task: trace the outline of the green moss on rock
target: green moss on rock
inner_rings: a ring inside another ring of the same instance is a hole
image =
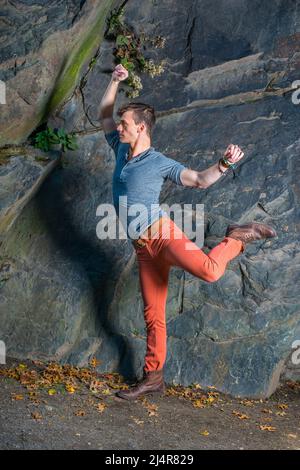
[[[69,97],[77,83],[81,69],[86,62],[91,59],[96,47],[99,47],[100,43],[99,38],[102,36],[105,24],[106,17],[114,2],[114,0],[106,0],[101,6],[94,23],[91,29],[87,33],[83,40],[73,50],[59,78],[50,100],[45,111],[45,115],[47,115],[65,101]]]

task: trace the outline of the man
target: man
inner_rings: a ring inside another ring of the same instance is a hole
[[[171,266],[177,266],[208,282],[216,282],[224,273],[228,262],[243,252],[247,243],[276,236],[275,230],[265,224],[253,223],[242,225],[233,225],[228,227],[224,239],[206,255],[197,245],[190,240],[158,205],[161,186],[167,178],[179,185],[197,188],[208,188],[223,176],[231,166],[242,159],[244,154],[238,145],[229,145],[222,159],[204,171],[198,171],[187,168],[180,163],[163,155],[151,146],[151,134],[155,121],[154,108],[143,103],[130,103],[119,108],[120,124],[116,124],[113,118],[113,110],[119,82],[128,78],[128,71],[120,64],[116,66],[100,105],[100,116],[106,139],[115,152],[116,165],[113,177],[113,191],[114,205],[118,215],[122,212],[127,216],[129,208],[134,204],[142,204],[143,209],[139,218],[139,224],[133,229],[126,226],[127,233],[136,251],[141,289],[144,305],[144,315],[147,332],[147,345],[142,380],[129,389],[119,391],[116,395],[124,399],[132,400],[147,393],[164,392],[163,369],[166,357],[166,324],[165,311],[168,288],[168,277]],[[131,222],[129,216],[125,223]],[[125,196],[127,201],[123,202]]]

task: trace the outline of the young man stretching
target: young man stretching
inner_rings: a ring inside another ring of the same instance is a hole
[[[243,158],[244,154],[237,145],[230,144],[221,160],[204,171],[198,171],[187,168],[180,163],[163,155],[151,146],[151,133],[156,120],[154,110],[151,106],[141,103],[130,103],[118,109],[118,115],[121,119],[117,126],[113,118],[113,111],[119,82],[128,78],[128,71],[120,64],[116,66],[100,105],[100,117],[107,142],[113,148],[116,158],[116,163],[113,179],[113,196],[115,209],[122,222],[120,214],[125,212],[127,235],[135,248],[138,262],[140,284],[144,305],[144,315],[147,332],[147,345],[142,380],[129,389],[119,391],[116,395],[124,399],[132,400],[147,393],[164,392],[165,386],[163,376],[163,369],[166,357],[166,324],[165,311],[168,289],[168,277],[171,266],[178,266],[199,278],[209,282],[216,282],[224,273],[228,262],[243,252],[247,243],[276,236],[274,229],[264,224],[255,222],[244,225],[234,225],[228,226],[224,239],[206,255],[197,245],[190,240],[159,206],[159,196],[163,182],[167,178],[179,185],[198,188],[207,188],[217,181],[230,167]],[[133,230],[128,213],[129,208],[135,204],[143,204],[138,223]],[[127,203],[123,202],[123,197],[127,197]]]

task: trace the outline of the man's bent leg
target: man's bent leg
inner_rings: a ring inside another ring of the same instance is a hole
[[[171,221],[170,239],[166,240],[160,254],[168,264],[177,266],[206,281],[211,282],[217,281],[224,273],[228,263],[243,251],[243,243],[239,240],[228,237],[225,238],[207,254],[206,254],[193,242]],[[178,235],[181,231],[181,238],[173,238],[174,230]]]

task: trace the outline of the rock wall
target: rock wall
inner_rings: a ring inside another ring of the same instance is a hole
[[[299,377],[299,368],[291,363],[292,343],[300,337],[299,267],[300,263],[299,240],[299,105],[292,103],[293,81],[300,79],[300,1],[274,1],[206,0],[181,2],[174,0],[145,2],[130,0],[125,3],[125,20],[139,33],[167,38],[165,48],[148,51],[148,57],[158,61],[166,59],[165,72],[159,76],[142,75],[143,89],[141,95],[133,100],[149,103],[157,109],[157,123],[153,137],[153,147],[197,171],[215,163],[230,142],[240,144],[246,156],[233,175],[227,176],[206,190],[183,188],[166,181],[161,194],[160,203],[205,204],[205,252],[221,240],[229,222],[242,223],[255,220],[272,224],[279,234],[276,239],[250,245],[244,254],[231,262],[228,271],[217,283],[208,284],[175,267],[171,271],[167,310],[168,350],[165,380],[186,385],[197,382],[239,396],[266,397],[274,392],[282,376]],[[5,341],[10,356],[58,360],[83,365],[93,356],[100,360],[99,370],[117,371],[127,376],[141,373],[145,348],[145,326],[135,253],[127,240],[99,240],[96,235],[97,205],[112,202],[111,181],[115,156],[106,143],[99,121],[99,104],[113,69],[113,42],[103,40],[103,28],[95,35],[94,25],[102,23],[111,2],[71,2],[53,20],[52,8],[45,2],[13,2],[28,12],[28,25],[32,25],[34,39],[17,46],[18,40],[1,51],[0,77],[7,82],[9,104],[1,114],[0,131],[3,144],[22,143],[41,120],[48,119],[49,124],[77,133],[80,150],[65,153],[63,167],[54,163],[36,192],[30,193],[19,212],[11,210],[21,198],[25,178],[23,157],[14,156],[0,166],[2,221],[9,210],[15,215],[9,224],[4,221],[1,237],[0,338]],[[54,41],[60,56],[49,60],[52,69],[37,92],[48,97],[37,101],[27,84],[41,79],[44,72],[44,56],[50,57]],[[64,87],[71,66],[80,58],[73,81]],[[92,39],[82,61],[79,52],[87,37]],[[115,108],[128,101],[121,87]],[[11,98],[25,93],[31,104],[25,104],[20,96],[16,102]],[[27,66],[35,57],[41,69]],[[15,18],[15,11],[7,10],[7,18]],[[96,63],[89,70],[88,63],[93,55]],[[86,79],[83,87],[78,86],[84,73]],[[4,28],[8,35],[11,25]]]

